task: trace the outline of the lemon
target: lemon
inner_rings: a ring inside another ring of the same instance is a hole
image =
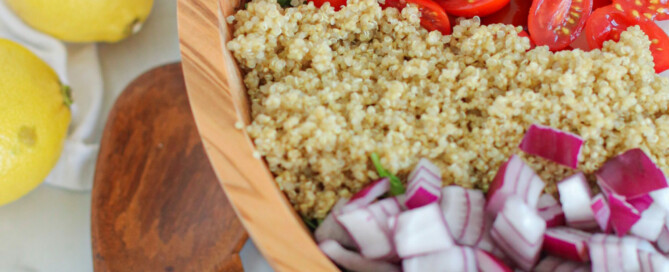
[[[21,45],[15,43],[5,39],[0,39],[0,205],[13,201],[28,193],[42,182],[56,163],[62,150],[64,140],[70,122],[71,114],[69,108],[69,96],[65,94],[56,74],[48,65]]]
[[[115,42],[123,39],[136,32],[149,15],[153,4],[153,0],[5,0],[9,7],[28,24],[34,28],[62,40],[70,42],[94,42],[98,41],[109,42]]]

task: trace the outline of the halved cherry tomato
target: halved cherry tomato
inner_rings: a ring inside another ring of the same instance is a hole
[[[329,2],[330,4],[334,9],[336,11],[340,10],[343,7],[341,6],[346,6],[347,2],[347,0],[308,0],[312,2],[313,2],[316,7],[320,8],[324,3]]]
[[[624,12],[638,20],[669,20],[669,0],[613,0],[614,7],[620,11]]]
[[[599,8],[612,4],[612,0],[593,0],[593,6],[592,10],[594,11]]]
[[[489,15],[501,9],[508,4],[510,0],[434,0],[440,5],[441,5],[448,14],[452,14],[458,16],[466,17],[483,16]]]
[[[638,21],[634,18],[612,6],[608,6],[596,10],[590,17],[587,22],[585,29],[585,34],[588,38],[588,43],[591,48],[601,48],[604,42],[610,40],[619,41],[621,33],[625,31],[629,26],[638,25],[646,33],[651,41],[650,49],[654,59],[656,73],[659,73],[669,69],[669,36],[656,24],[652,21]]]
[[[520,26],[527,30],[527,22],[530,9],[532,2],[531,0],[511,0],[510,3],[498,11],[482,18],[482,24],[486,25],[500,23],[506,24],[510,24],[516,26]]]
[[[416,5],[421,13],[421,20],[420,25],[428,31],[439,30],[443,35],[447,35],[451,34],[451,25],[448,16],[440,6],[430,0],[386,0],[382,6],[383,8],[392,7],[402,10],[408,3]]]
[[[592,11],[593,0],[534,0],[530,12],[528,20],[528,28],[533,41],[538,45],[547,45],[553,51],[557,51],[565,48],[575,40],[580,34],[586,22]]]

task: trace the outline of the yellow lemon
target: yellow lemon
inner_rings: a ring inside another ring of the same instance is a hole
[[[153,0],[5,0],[9,7],[28,24],[34,28],[51,35],[59,39],[70,42],[94,42],[98,41],[115,42],[123,39],[136,32],[149,15],[153,4]]]
[[[13,201],[28,193],[40,184],[51,170],[59,158],[70,121],[71,115],[69,107],[70,101],[66,89],[61,85],[57,75],[49,66],[27,49],[20,45],[5,39],[0,39],[0,205]]]

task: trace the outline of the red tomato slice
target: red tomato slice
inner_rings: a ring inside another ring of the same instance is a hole
[[[620,11],[622,11],[638,20],[656,20],[660,21],[669,19],[669,0],[614,0],[614,7]]]
[[[557,51],[565,48],[575,40],[580,34],[586,22],[592,11],[593,0],[534,0],[530,12],[528,20],[528,28],[533,41],[539,46],[546,45],[553,51]]]
[[[403,9],[408,3],[416,5],[421,13],[421,20],[420,25],[428,31],[439,30],[443,35],[447,35],[451,34],[451,28],[448,16],[440,6],[430,0],[386,0],[382,6],[383,8],[392,7],[396,8],[399,10]]]
[[[312,2],[313,2],[316,7],[320,8],[324,3],[329,2],[330,4],[334,9],[336,11],[340,10],[342,6],[346,6],[347,2],[347,0],[308,0]]]
[[[648,35],[651,42],[650,49],[654,59],[656,73],[659,73],[669,69],[669,36],[656,24],[651,21],[636,21],[636,19],[619,10],[613,6],[608,6],[597,10],[589,17],[585,29],[585,34],[588,38],[588,43],[591,48],[601,48],[604,42],[610,40],[619,41],[621,33],[625,31],[629,26],[638,25]]]
[[[442,6],[447,13],[452,14],[458,16],[465,17],[484,16],[489,15],[501,9],[507,5],[510,0],[435,0],[438,4]]]
[[[593,0],[593,7],[592,9],[593,11],[599,8],[612,4],[612,0]]]
[[[482,18],[482,23],[486,25],[500,23],[506,24],[510,24],[516,26],[520,26],[527,30],[527,22],[530,9],[532,2],[531,0],[511,0],[510,3],[498,11],[490,15],[486,16]]]

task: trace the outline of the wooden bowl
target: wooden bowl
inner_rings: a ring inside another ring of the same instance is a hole
[[[210,161],[226,194],[233,205],[238,216],[258,248],[273,268],[278,271],[339,271],[336,267],[318,248],[311,235],[284,195],[277,186],[272,175],[263,161],[253,156],[255,149],[251,140],[244,130],[236,128],[235,123],[242,122],[247,125],[250,123],[249,103],[238,66],[226,46],[231,37],[231,31],[224,19],[229,16],[238,8],[241,0],[178,0],[178,18],[182,63],[189,99],[196,123]]]

